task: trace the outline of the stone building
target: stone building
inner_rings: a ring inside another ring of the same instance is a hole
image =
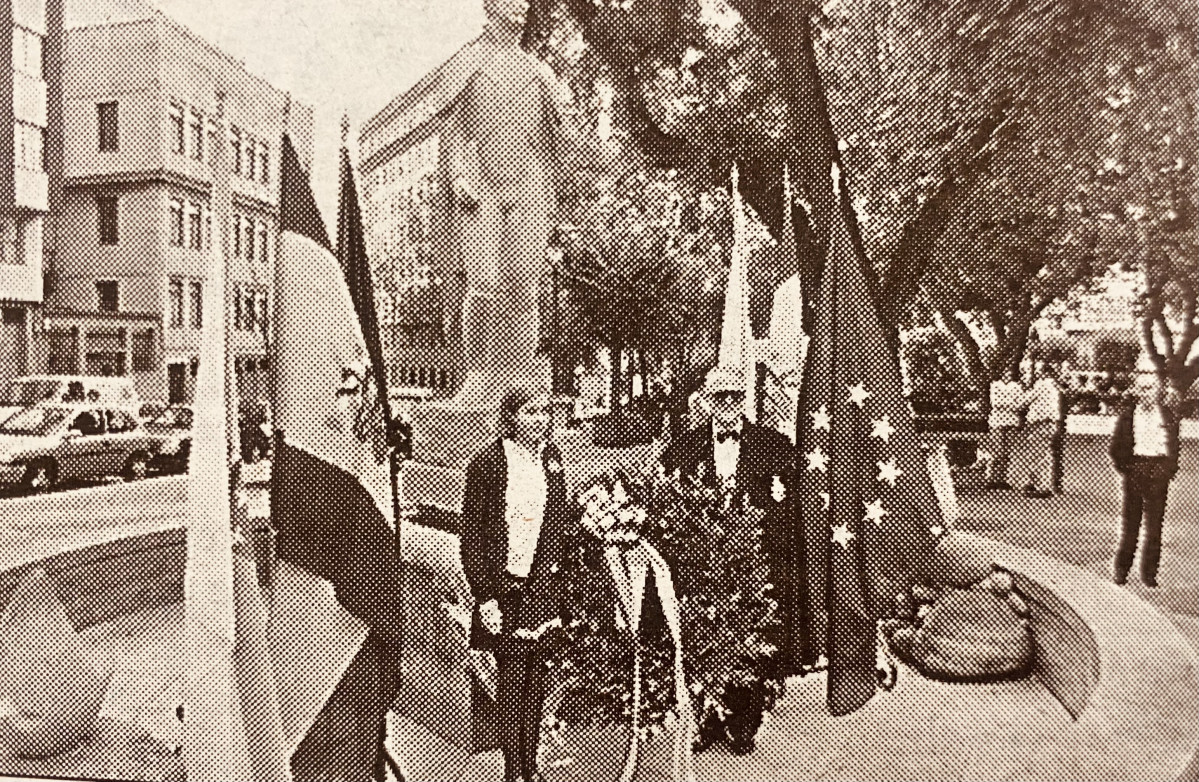
[[[292,139],[304,161],[311,157],[312,108],[290,102],[287,94],[248,72],[242,64],[155,10],[126,2],[119,18],[87,9],[67,31],[65,62],[65,190],[60,248],[48,281],[46,316],[41,339],[44,365],[49,372],[131,376],[142,399],[181,402],[191,400],[203,324],[212,315],[202,311],[203,289],[212,254],[214,205],[210,203],[215,149],[225,143],[232,187],[230,267],[235,326],[231,336],[243,402],[265,400],[272,281],[278,233],[279,155],[286,105]],[[216,117],[218,92],[225,94],[227,136],[222,139]]]
[[[10,96],[0,104],[0,189],[0,385],[12,377],[38,369],[33,341],[41,328],[45,271],[53,268],[56,249],[56,221],[63,202],[63,79],[62,54],[64,37],[62,0],[13,0],[2,7],[7,34],[0,36],[0,61],[11,62],[11,68],[5,70],[5,94]]]

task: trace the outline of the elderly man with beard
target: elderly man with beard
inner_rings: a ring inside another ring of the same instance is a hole
[[[774,595],[784,616],[790,604],[791,582],[784,545],[786,525],[794,523],[795,507],[791,496],[795,477],[794,447],[787,437],[776,431],[749,421],[744,414],[745,398],[744,385],[736,371],[718,366],[707,375],[703,391],[710,404],[711,418],[681,435],[663,453],[661,461],[666,472],[696,479],[708,486],[730,492],[736,497],[744,496],[751,505],[764,511],[762,541],[774,586]],[[753,750],[752,735],[748,742],[730,742],[730,749],[740,755]],[[700,748],[723,738],[701,728]],[[782,649],[778,659],[785,663],[789,656]],[[787,673],[781,668],[772,674],[780,678]]]

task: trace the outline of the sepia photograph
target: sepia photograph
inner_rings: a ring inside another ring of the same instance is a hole
[[[177,782],[950,782],[1199,782],[1199,3],[1184,0],[0,0],[10,29],[9,95],[0,122],[0,779]]]

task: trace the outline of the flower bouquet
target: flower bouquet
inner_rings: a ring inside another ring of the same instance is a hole
[[[597,476],[579,496],[577,501],[582,508],[581,528],[602,544],[625,547],[632,546],[640,540],[647,517],[647,512],[644,502],[644,481],[623,470]]]
[[[701,735],[699,746],[725,740],[734,751],[750,752],[764,712],[772,707],[781,687],[775,672],[780,619],[762,543],[762,512],[740,498],[709,488],[689,478],[626,470],[598,477],[579,494],[583,535],[567,566],[568,623],[558,661],[569,692],[557,714],[565,723],[635,723],[650,735],[668,728],[680,717],[670,637],[659,601],[649,598],[636,607],[639,635],[628,633],[630,617],[608,571],[613,552],[630,552],[643,541],[651,545],[669,567],[678,601],[686,685]],[[638,698],[634,698],[634,658],[640,658],[643,686]],[[635,720],[632,711],[634,702],[641,704]]]
[[[644,536],[653,484],[647,477],[624,469],[598,476],[577,496],[581,511],[581,541],[568,565],[566,643],[559,643],[561,669],[565,675],[551,732],[571,723],[628,723],[632,730],[620,780],[633,779],[643,743],[666,728],[672,728],[674,779],[695,779],[691,753],[695,732],[690,695],[686,686],[684,641],[680,605],[669,564]]]

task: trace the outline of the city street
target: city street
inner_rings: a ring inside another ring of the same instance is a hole
[[[1015,492],[960,493],[961,528],[1014,545],[1029,548],[1109,578],[1117,540],[1122,499],[1120,477],[1113,468],[1107,450],[1108,438],[1091,436],[1069,436],[1066,443],[1064,495],[1044,500],[1028,499]],[[1171,484],[1163,535],[1163,550],[1158,589],[1147,589],[1140,584],[1135,563],[1127,588],[1165,612],[1199,650],[1199,455],[1196,440],[1183,440],[1179,471]]]

